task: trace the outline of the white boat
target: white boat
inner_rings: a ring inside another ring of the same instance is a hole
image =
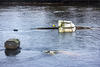
[[[58,22],[59,32],[75,32],[76,28],[74,24],[70,21],[65,21],[59,20]]]

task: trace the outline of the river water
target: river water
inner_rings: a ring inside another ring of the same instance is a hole
[[[36,5],[31,6],[27,5],[22,6],[18,5],[9,6],[7,5],[0,5],[0,67],[43,67],[100,67],[100,31],[99,29],[91,30],[77,30],[73,33],[58,33],[58,30],[37,30],[35,29],[31,30],[31,28],[44,27],[52,27],[53,24],[58,25],[58,20],[66,20],[71,21],[77,26],[83,26],[96,27],[100,27],[100,7],[96,6],[88,5],[82,6],[76,5],[58,6],[46,6]],[[8,55],[4,47],[4,44],[6,40],[10,39],[11,38],[17,38],[19,39],[21,43],[20,45],[21,49],[14,51],[16,52],[10,51],[8,51]],[[57,54],[53,55],[47,54],[43,52],[48,50],[57,50],[59,51]],[[18,29],[18,31],[13,31],[13,29]]]

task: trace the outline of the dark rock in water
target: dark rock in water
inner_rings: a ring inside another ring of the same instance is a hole
[[[5,48],[8,49],[16,49],[20,46],[20,42],[19,39],[10,39],[6,41],[5,44]]]
[[[13,50],[9,49],[6,49],[5,51],[5,55],[8,56],[15,56],[21,52],[20,49],[21,48],[18,48]]]
[[[18,29],[14,29],[13,31],[18,31]]]

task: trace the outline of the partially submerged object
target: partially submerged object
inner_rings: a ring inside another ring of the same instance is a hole
[[[18,29],[14,29],[13,31],[18,31]]]
[[[76,56],[74,55],[80,56],[80,54],[75,52],[67,51],[54,50],[48,50],[50,51],[45,51],[43,52],[51,55],[54,55],[60,53],[65,55]]]
[[[45,51],[43,52],[51,55],[56,55],[54,54],[58,51]]]
[[[92,27],[87,27],[83,26],[85,27],[80,26],[76,26],[76,30],[88,29],[92,29]]]
[[[58,29],[58,27],[42,27],[38,28],[31,28],[31,30],[36,29]]]
[[[58,22],[59,32],[75,32],[76,28],[74,24],[70,21],[65,21],[59,20]]]
[[[71,21],[67,21],[59,20],[58,23],[58,27],[56,27],[53,23],[53,26],[51,27],[45,27],[35,28],[31,28],[31,30],[38,29],[58,29],[60,33],[61,32],[75,32],[75,30],[81,30],[90,29],[91,30],[96,29],[100,29],[100,27],[92,27],[80,26],[75,26]],[[16,30],[15,29],[15,31],[16,31]]]
[[[18,39],[12,38],[14,39],[8,39],[5,43],[5,48],[8,49],[16,49],[20,46],[20,42],[19,39]]]
[[[75,26],[76,28],[76,30],[80,30],[91,29],[91,30],[94,29],[100,29],[100,27],[92,27],[80,26]],[[38,28],[31,28],[31,30],[36,29],[58,29],[58,27],[42,27]]]

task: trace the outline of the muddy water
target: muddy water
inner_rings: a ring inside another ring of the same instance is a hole
[[[100,27],[100,8],[96,6],[89,6],[91,5],[83,6],[40,6],[24,6],[14,5],[16,6],[1,5],[0,8],[0,67],[43,67],[99,67],[100,65],[100,31],[99,29],[95,30],[77,30],[76,32],[72,33],[58,33],[58,30],[31,30],[31,28],[44,27],[51,27],[54,23],[57,27],[57,21],[60,20],[68,20],[72,21],[75,25],[80,26],[81,26]],[[14,51],[9,51],[5,50],[4,46],[4,42],[10,38],[17,38],[19,39],[21,43],[20,46],[22,48]],[[60,51],[60,52],[54,55],[45,54],[45,53],[43,52],[47,50],[56,50]],[[18,29],[19,31],[17,32],[13,31],[13,29]]]

